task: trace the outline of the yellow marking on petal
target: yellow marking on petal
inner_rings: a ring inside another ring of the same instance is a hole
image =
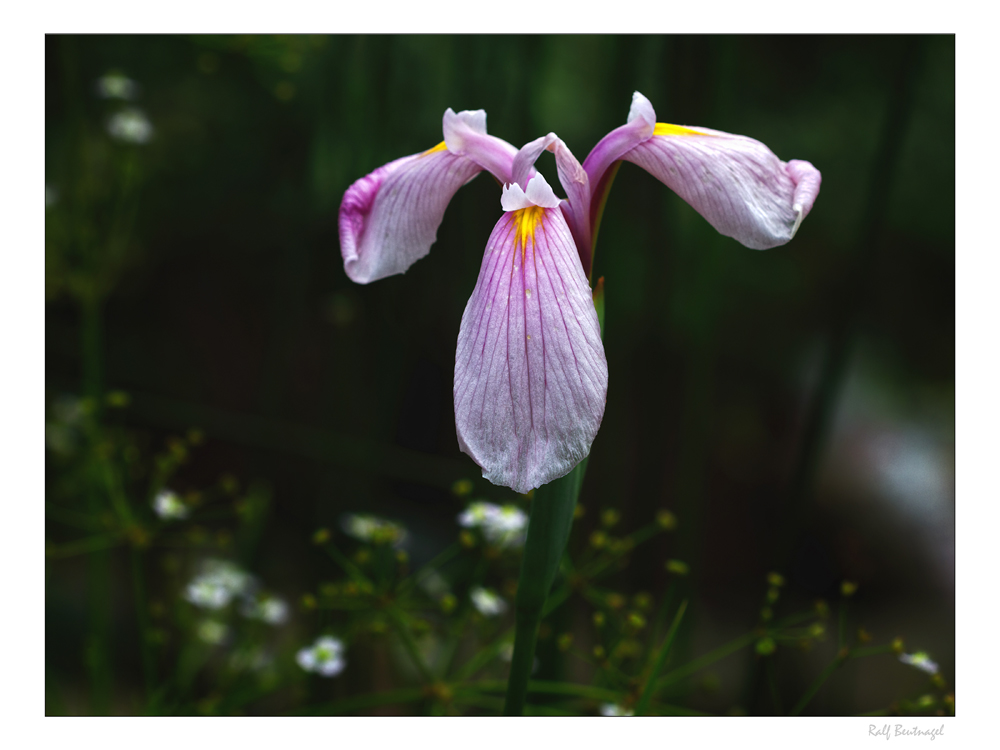
[[[436,152],[448,150],[445,141],[443,141],[438,144],[424,152],[420,155],[425,156]]]
[[[654,128],[653,136],[681,136],[696,135],[709,136],[710,134],[701,132],[687,127],[670,124],[657,122]]]
[[[515,248],[519,245],[521,249],[521,257],[523,262],[528,240],[534,245],[534,236],[537,226],[541,224],[545,209],[537,206],[531,206],[513,211],[513,217],[515,236]]]

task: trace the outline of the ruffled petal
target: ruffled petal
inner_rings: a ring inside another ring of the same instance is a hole
[[[511,167],[517,150],[505,141],[486,134],[486,113],[481,111],[455,113],[449,108],[442,119],[445,141],[425,152],[395,160],[355,182],[345,193],[339,212],[339,229],[341,250],[347,275],[356,283],[366,283],[405,271],[415,262],[429,252],[448,204],[458,189],[486,168],[502,182],[510,181]]]
[[[504,213],[489,240],[477,284],[463,315],[456,357],[454,397],[459,446],[482,467],[484,478],[522,494],[568,473],[588,454],[603,417],[607,390],[607,364],[591,292],[566,221],[559,209],[529,207]]]
[[[592,236],[589,218],[591,191],[589,179],[586,171],[563,141],[554,133],[550,133],[523,146],[514,158],[513,169],[513,180],[523,185],[529,180],[529,193],[536,174],[534,164],[545,149],[555,154],[559,180],[567,196],[567,201],[560,206],[574,236],[585,273],[589,275],[590,267]],[[536,205],[549,205],[537,202]]]
[[[767,249],[784,244],[791,240],[803,218],[808,214],[819,191],[821,178],[818,170],[805,161],[782,162],[763,144],[751,138],[698,127],[675,126],[658,123],[652,137],[635,146],[620,157],[645,169],[673,190],[703,216],[718,231],[753,249]]]

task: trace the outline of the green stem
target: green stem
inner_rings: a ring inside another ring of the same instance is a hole
[[[412,590],[413,586],[421,581],[429,574],[440,569],[443,565],[461,552],[462,546],[456,542],[451,545],[428,562],[419,570],[412,575],[400,582],[397,592],[397,596],[401,597]]]
[[[808,689],[791,711],[789,716],[798,716],[832,674],[843,664],[846,659],[838,655],[838,657],[824,669],[824,670]]]
[[[755,632],[749,632],[712,651],[707,654],[669,672],[660,679],[657,689],[676,682],[689,676],[709,665],[750,644],[760,636]]]
[[[680,605],[659,653],[655,664],[640,698],[635,708],[635,715],[640,716],[646,712],[655,690],[656,680],[665,663],[668,654],[687,606],[686,599]]]
[[[403,617],[394,609],[389,608],[387,611],[395,626],[396,631],[399,636],[404,647],[411,659],[425,684],[432,684],[434,680],[432,673],[420,655],[419,650],[409,631],[409,629]]]
[[[570,533],[577,500],[588,460],[584,460],[568,474],[536,490],[531,506],[528,530],[516,599],[516,622],[514,648],[504,710],[504,715],[522,715],[534,656],[537,632],[545,607],[546,599],[551,588]]]

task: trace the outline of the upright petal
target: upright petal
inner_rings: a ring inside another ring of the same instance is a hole
[[[821,173],[805,161],[782,162],[763,144],[751,138],[698,127],[688,127],[657,123],[652,136],[622,155],[622,159],[639,165],[676,192],[722,234],[733,238],[752,249],[768,249],[791,241],[803,218],[808,214],[819,191]]]
[[[607,390],[607,366],[591,292],[566,221],[559,209],[530,206],[506,212],[492,232],[475,289],[463,314],[456,357],[454,392],[457,431],[460,447],[482,467],[485,479],[523,493],[568,473],[588,454],[603,417]]]
[[[512,181],[512,163],[517,149],[502,139],[487,135],[486,126],[486,115],[485,110],[454,112],[449,108],[443,117],[443,128],[445,143],[451,153],[468,158],[490,173],[502,184]]]
[[[550,133],[525,145],[518,151],[513,163],[513,180],[523,185],[527,182],[529,189],[535,180],[534,164],[544,150],[554,152],[559,180],[567,196],[567,202],[562,204],[561,208],[574,237],[585,273],[589,278],[592,247],[589,213],[591,190],[588,174],[563,141],[554,133]]]
[[[449,108],[444,116],[443,126],[445,141],[424,152],[392,161],[352,184],[345,194],[340,208],[339,227],[341,250],[347,275],[355,282],[366,283],[405,271],[415,262],[428,253],[449,202],[457,190],[486,168],[502,181],[509,181],[515,148],[502,140],[486,134],[486,116],[484,111],[455,113]]]

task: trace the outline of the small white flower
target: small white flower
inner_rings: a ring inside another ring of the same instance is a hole
[[[205,608],[217,610],[226,607],[235,597],[247,594],[256,584],[252,576],[246,573],[230,562],[217,560],[209,560],[204,563],[202,572],[188,584],[185,593],[185,598],[194,605]]]
[[[401,525],[372,515],[352,514],[345,514],[341,520],[341,526],[345,533],[360,541],[378,543],[390,543],[395,547],[401,546],[406,537],[406,529]]]
[[[218,621],[209,619],[203,621],[198,625],[197,632],[199,639],[208,644],[213,645],[218,645],[224,642],[228,636],[228,628],[225,624]]]
[[[523,545],[526,535],[528,516],[515,505],[500,506],[485,502],[473,502],[458,518],[459,524],[465,528],[480,528],[488,542],[502,548],[516,547]]]
[[[49,185],[45,185],[45,205],[47,209],[53,207],[58,203],[59,196],[58,189]]]
[[[926,652],[921,651],[913,654],[901,654],[898,659],[904,663],[910,665],[927,673],[933,675],[938,673],[939,669],[938,665],[932,661]]]
[[[149,141],[153,134],[153,128],[149,120],[143,112],[136,108],[130,108],[121,111],[112,116],[107,125],[108,132],[114,138],[127,143],[143,144]]]
[[[495,591],[481,587],[474,587],[470,592],[470,596],[473,604],[480,613],[487,617],[499,615],[507,609],[507,604]]]
[[[296,659],[299,666],[306,671],[314,672],[326,677],[332,677],[342,672],[346,665],[343,655],[344,648],[341,640],[328,636],[322,636],[310,647],[301,649],[297,652]]]
[[[265,595],[258,598],[250,598],[245,601],[241,612],[247,617],[260,620],[271,625],[280,625],[288,619],[288,606],[285,601],[277,597],[269,595]]]
[[[161,518],[165,520],[173,520],[186,518],[189,512],[187,508],[176,493],[170,490],[164,489],[156,495],[153,501],[153,508],[155,513]]]
[[[109,73],[98,79],[96,83],[96,87],[98,95],[103,98],[114,98],[126,100],[132,100],[138,96],[139,87],[136,82],[121,74],[115,73]]]
[[[634,716],[634,712],[624,708],[617,704],[607,703],[600,706],[600,712],[602,716],[615,717],[630,716]]]

